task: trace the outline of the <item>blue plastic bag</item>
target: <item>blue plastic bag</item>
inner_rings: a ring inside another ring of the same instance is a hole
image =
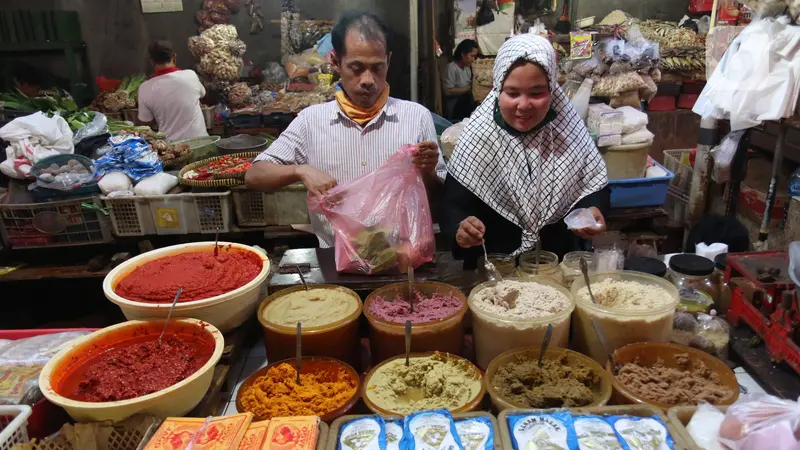
[[[570,450],[579,450],[576,434],[573,427],[573,419],[570,413],[564,413],[511,415],[507,417],[512,443],[514,450],[539,449],[549,449],[558,448]]]
[[[674,450],[674,443],[665,424],[656,416],[650,417],[615,416],[610,416],[605,418],[613,427],[624,450]]]
[[[109,173],[115,171],[124,172],[132,181],[137,182],[147,177],[163,172],[163,164],[157,153],[153,151],[149,144],[143,139],[128,135],[129,136],[112,136],[109,140],[111,149],[96,161],[96,174],[98,179]]]
[[[494,450],[494,429],[492,421],[487,417],[476,417],[462,420],[456,421],[455,425],[459,437],[465,450]]]
[[[353,449],[368,450],[387,450],[386,442],[385,423],[382,417],[376,415],[357,419],[346,423],[342,426],[339,432],[337,448],[340,450],[349,450]]]
[[[404,428],[403,448],[410,450],[465,450],[458,436],[452,417],[448,410],[433,410],[414,413],[405,417]]]

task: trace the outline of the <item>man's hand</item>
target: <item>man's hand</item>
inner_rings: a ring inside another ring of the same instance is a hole
[[[425,141],[427,142],[422,142],[417,145],[417,150],[412,159],[413,163],[419,168],[422,173],[435,174],[437,165],[439,160],[439,151],[438,146],[435,142]]]
[[[480,220],[473,216],[471,216],[461,222],[456,234],[456,243],[462,248],[471,248],[479,245],[483,242],[485,231],[485,225]]]
[[[337,185],[337,181],[328,175],[308,165],[302,165],[296,167],[298,177],[303,183],[311,196],[322,195]]]
[[[589,210],[592,214],[595,221],[598,225],[592,227],[588,227],[580,229],[572,229],[573,233],[584,239],[590,239],[606,231],[606,225],[604,217],[598,208],[594,207],[590,207]]]

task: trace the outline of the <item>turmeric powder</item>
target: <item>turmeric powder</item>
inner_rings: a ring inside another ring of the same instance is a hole
[[[255,382],[243,390],[240,397],[240,403],[245,411],[253,413],[259,421],[276,417],[316,415],[323,416],[345,405],[354,395],[358,388],[358,379],[350,374],[343,366],[327,362],[318,362],[308,365],[304,364],[300,375],[301,385],[296,384],[297,371],[293,365],[286,363],[271,368],[263,375],[257,378]]]

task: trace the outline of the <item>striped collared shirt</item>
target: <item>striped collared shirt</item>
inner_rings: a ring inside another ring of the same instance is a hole
[[[346,116],[335,101],[309,107],[301,111],[296,118],[270,147],[257,157],[255,161],[266,161],[282,165],[307,164],[335,178],[339,185],[376,170],[404,145],[427,141],[438,142],[431,113],[420,104],[396,99],[390,97],[379,115],[362,127]],[[321,215],[311,214],[311,224],[320,241],[320,247],[332,247],[334,243],[333,232],[326,219]],[[441,155],[436,171],[438,177],[443,180],[446,175],[446,167]]]

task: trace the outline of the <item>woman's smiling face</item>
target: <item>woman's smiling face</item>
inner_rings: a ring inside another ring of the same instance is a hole
[[[552,97],[546,72],[537,64],[526,61],[521,61],[512,66],[503,84],[498,100],[500,112],[505,122],[515,129],[521,132],[527,132],[542,122],[549,110]]]

